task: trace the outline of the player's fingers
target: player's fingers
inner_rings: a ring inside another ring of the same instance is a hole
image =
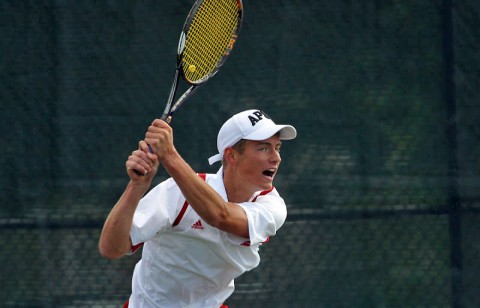
[[[139,176],[143,176],[147,174],[148,173],[147,169],[141,166],[130,160],[129,159],[126,163],[126,167],[127,173],[131,178],[134,178]]]
[[[172,134],[171,130],[161,129],[160,128],[151,126],[147,131],[145,134],[146,139],[147,138],[164,140],[168,140]]]
[[[127,174],[132,178],[140,176],[144,176],[149,173],[148,172],[147,170],[138,166],[130,165],[132,164],[127,163],[126,166]]]
[[[171,127],[163,121],[159,120],[160,122],[166,124],[164,125],[153,125],[157,122],[152,123],[152,124],[148,129],[145,136],[148,138],[156,139],[157,138],[161,140],[169,140],[173,134],[173,131]]]
[[[154,163],[152,161],[143,150],[137,150],[132,152],[132,153],[128,158],[126,165],[127,169],[137,170],[138,171],[143,174],[145,174],[151,171],[153,167]]]
[[[145,153],[153,153],[153,150],[151,146],[146,142],[142,140],[140,141],[139,142],[139,149],[143,151]]]
[[[139,149],[133,151],[129,157],[129,158],[131,157],[133,159],[140,159],[147,160],[147,157],[146,152],[148,152],[149,151],[144,151],[144,144],[140,145],[140,141],[139,144]],[[147,148],[148,150],[148,146],[147,144]]]
[[[167,129],[163,129],[153,128],[147,131],[145,135],[145,141],[150,145],[153,147],[160,146],[167,146],[173,143],[173,135],[172,130]]]
[[[146,138],[145,139],[145,143],[147,143],[147,148],[145,149],[146,153],[153,153],[158,154],[160,147],[159,145],[160,143],[158,139]]]
[[[165,129],[171,129],[171,126],[165,121],[160,119],[156,119],[152,122],[151,126],[157,127]]]

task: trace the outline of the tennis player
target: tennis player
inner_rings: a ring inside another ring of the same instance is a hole
[[[272,184],[281,162],[280,151],[281,141],[296,138],[296,129],[289,125],[277,125],[261,110],[248,110],[239,113],[228,119],[220,129],[217,140],[218,153],[209,159],[210,164],[221,161],[222,165],[216,174],[197,174],[183,159],[174,146],[172,128],[164,121],[156,119],[147,130],[145,139],[139,142],[139,148],[128,157],[126,168],[130,180],[124,192],[106,219],[99,242],[100,253],[106,258],[113,259],[132,253],[143,245],[142,257],[135,267],[132,280],[132,294],[123,307],[227,307],[223,304],[234,290],[234,279],[259,265],[259,246],[268,241],[284,223],[287,213],[284,201]],[[147,193],[160,165],[171,177],[153,188]]]

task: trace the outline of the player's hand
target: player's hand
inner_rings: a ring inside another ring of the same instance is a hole
[[[126,169],[131,181],[137,184],[149,184],[155,175],[158,169],[159,164],[157,155],[150,152],[148,144],[144,141],[139,141],[139,148],[133,152],[128,158],[126,164]]]
[[[173,130],[168,123],[164,121],[159,119],[155,119],[149,127],[147,132],[145,136],[145,142],[150,146],[152,150],[157,156],[159,162],[162,162],[163,160],[176,153],[176,150],[173,143]]]

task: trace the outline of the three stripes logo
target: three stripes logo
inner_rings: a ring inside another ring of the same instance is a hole
[[[192,224],[191,228],[199,230],[203,230],[204,228],[204,226],[203,226],[201,221],[199,219],[198,221],[193,224]]]

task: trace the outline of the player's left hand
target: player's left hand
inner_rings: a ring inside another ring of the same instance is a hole
[[[150,153],[148,144],[143,140],[139,142],[139,146],[137,150],[133,151],[131,155],[128,158],[126,164],[127,173],[132,181],[138,184],[149,184],[156,173],[158,169],[159,163],[157,158],[155,154]]]

